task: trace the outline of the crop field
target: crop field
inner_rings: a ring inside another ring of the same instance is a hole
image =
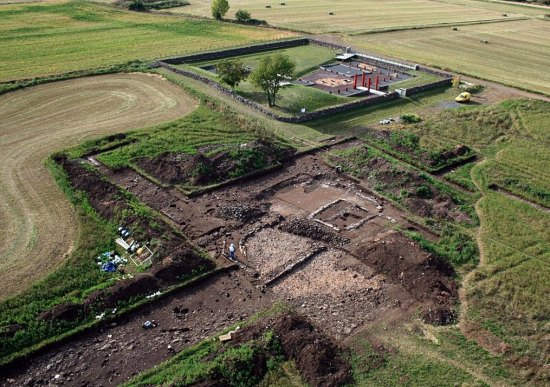
[[[327,0],[316,0],[290,1],[283,5],[278,2],[261,2],[250,0],[237,0],[230,3],[231,8],[227,16],[231,18],[238,9],[245,9],[251,12],[252,18],[263,19],[275,26],[313,33],[321,33],[336,32],[353,33],[392,29],[401,29],[454,23],[473,22],[506,19],[500,10],[492,9],[483,2],[462,0],[461,5],[451,1],[436,2],[427,0],[394,0],[381,2],[374,0],[350,0],[343,2],[335,2]],[[195,0],[188,6],[171,9],[171,12],[176,12],[211,17],[210,0]],[[509,7],[508,17],[524,16],[519,13],[526,7]],[[329,16],[330,11],[335,14]]]
[[[149,14],[139,14],[96,4],[81,2],[69,2],[67,3],[55,3],[8,5],[0,7],[0,81],[29,78],[105,66],[137,59],[151,59],[250,43],[291,36],[288,32],[217,23],[211,21],[186,19],[181,17]]]
[[[458,31],[454,31],[450,28],[436,28],[425,31],[400,31],[350,37],[346,38],[349,43],[364,50],[397,57],[406,58],[410,61],[437,66],[442,68],[524,89],[550,94],[550,74],[544,70],[550,67],[550,41],[549,22],[540,20],[531,20],[527,21],[515,21],[458,27]]]
[[[197,105],[196,101],[176,86],[158,77],[139,74],[127,74],[85,78],[43,85],[30,89],[0,95],[0,201],[5,204],[0,207],[0,216],[2,223],[0,230],[0,266],[1,272],[0,299],[5,299],[26,288],[30,284],[56,268],[77,246],[79,227],[74,211],[44,165],[44,159],[52,153],[90,138],[175,119],[194,109]]]

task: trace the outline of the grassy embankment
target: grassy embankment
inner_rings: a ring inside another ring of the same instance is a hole
[[[272,330],[266,330],[259,340],[250,340],[233,346],[231,341],[223,343],[217,340],[205,340],[189,348],[185,349],[167,361],[162,363],[130,380],[125,386],[136,386],[174,384],[185,386],[209,379],[215,376],[222,377],[232,385],[284,386],[289,385],[300,387],[307,385],[303,380],[294,362],[285,358],[280,342]],[[273,317],[285,311],[287,307],[282,304],[276,304],[269,310],[260,312],[240,323],[239,327],[240,331],[254,324],[260,324],[263,319]],[[267,364],[267,374],[260,379],[255,374],[262,359],[257,356],[261,353],[268,355]],[[233,330],[237,326],[233,326],[218,334]]]
[[[549,206],[550,180],[547,173],[548,153],[544,145],[549,143],[550,138],[546,129],[550,118],[550,106],[547,102],[528,100],[508,101],[492,107],[462,111],[441,117],[440,125],[428,124],[428,131],[435,137],[441,135],[465,142],[478,149],[486,161],[475,166],[471,172],[474,182],[483,192],[478,211],[481,223],[478,239],[481,245],[483,257],[482,264],[474,273],[466,289],[468,304],[466,318],[476,322],[511,347],[510,357],[525,379],[541,384],[550,377],[543,367],[549,361],[544,349],[544,335],[547,330],[550,313],[547,302],[550,285],[550,274],[548,263],[550,256],[550,213],[487,188],[495,184],[533,202]],[[455,118],[454,125],[449,125],[449,118]]]

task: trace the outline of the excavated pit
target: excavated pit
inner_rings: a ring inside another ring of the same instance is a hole
[[[189,237],[210,253],[214,260],[227,264],[228,248],[231,243],[237,247],[235,260],[247,274],[251,283],[274,299],[282,299],[295,306],[334,337],[341,339],[387,314],[408,316],[418,308],[423,310],[452,309],[456,298],[453,274],[441,267],[428,271],[433,281],[429,284],[423,279],[422,268],[429,254],[401,234],[387,234],[397,225],[422,231],[427,238],[434,240],[434,236],[408,220],[408,215],[348,178],[324,164],[316,154],[299,157],[278,170],[189,198],[176,189],[160,187],[131,170],[110,172],[110,178],[165,215],[178,214],[177,222]],[[371,256],[375,252],[381,259],[373,260]],[[376,244],[385,248],[373,249]],[[405,257],[404,262],[394,257]],[[435,284],[443,284],[439,289]]]
[[[159,213],[205,250],[219,266],[228,266],[228,244],[237,246],[236,259],[243,270],[208,280],[182,292],[146,307],[147,315],[143,310],[132,312],[106,332],[113,335],[109,349],[97,340],[106,333],[91,332],[23,367],[33,380],[48,380],[56,373],[74,373],[74,381],[90,380],[91,375],[103,375],[100,381],[106,384],[124,382],[133,375],[166,359],[175,353],[279,301],[287,302],[334,340],[341,342],[381,320],[397,321],[418,314],[437,323],[450,323],[457,296],[454,274],[442,260],[424,251],[415,243],[401,234],[392,231],[397,224],[404,229],[416,229],[431,241],[438,237],[408,219],[408,214],[386,202],[353,180],[325,165],[318,154],[300,156],[277,170],[191,197],[185,196],[178,188],[162,187],[131,169],[112,171],[100,165],[99,170],[109,181],[127,190]],[[80,369],[70,361],[67,348],[82,348],[82,358],[90,358],[88,369]],[[141,325],[145,319],[160,320],[160,329],[142,330]],[[55,355],[64,366],[48,369],[49,359]],[[106,198],[91,199],[93,204],[102,205]],[[25,383],[23,379],[12,375],[17,383]],[[176,350],[166,350],[168,344]],[[152,342],[155,350],[149,350]]]

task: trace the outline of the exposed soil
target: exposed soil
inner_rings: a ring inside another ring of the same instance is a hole
[[[355,254],[380,273],[382,273],[393,282],[401,285],[419,302],[429,302],[424,308],[424,317],[427,322],[439,324],[447,324],[454,321],[454,313],[452,309],[458,296],[457,285],[453,278],[454,270],[449,263],[436,256],[424,251],[415,243],[401,234],[391,231],[376,238],[370,243],[353,249]]]
[[[207,271],[214,268],[214,263],[200,256],[198,252],[181,236],[176,234],[168,225],[160,221],[153,223],[132,215],[120,220],[135,231],[135,235],[142,240],[150,240],[154,238],[159,241],[158,254],[161,259],[154,260],[150,270],[151,274],[140,274],[132,278],[120,281],[111,287],[93,292],[83,301],[87,312],[109,308],[113,308],[123,302],[139,296],[144,296],[165,287],[175,284],[179,279],[201,271]],[[55,161],[61,165],[67,173],[73,189],[85,192],[93,208],[102,216],[110,220],[120,219],[122,211],[129,208],[126,197],[120,189],[96,172],[88,168],[80,161],[70,161],[64,156],[56,156]],[[48,320],[73,320],[82,315],[82,311],[70,313],[66,311],[58,310],[59,306],[43,313]]]
[[[348,169],[353,171],[370,186],[375,187],[385,193],[395,197],[402,197],[406,193],[403,203],[410,211],[421,217],[448,220],[466,223],[471,223],[472,221],[469,215],[461,210],[450,195],[441,191],[415,171],[405,169],[400,166],[393,164],[384,158],[375,156],[370,159],[358,169],[354,161],[339,159],[339,163]],[[364,148],[363,152],[369,152]]]
[[[221,151],[216,152],[216,148],[209,147],[205,149],[199,149],[199,153],[194,155],[183,153],[165,153],[153,158],[139,158],[134,161],[138,166],[149,174],[156,177],[163,183],[172,184],[200,186],[223,181],[233,177],[247,173],[259,168],[263,168],[275,165],[294,153],[294,149],[281,146],[264,140],[256,140],[246,144],[236,145],[229,149],[225,146],[221,147]]]
[[[285,357],[295,362],[302,376],[312,386],[339,386],[351,382],[351,367],[345,356],[342,348],[321,332],[310,322],[302,316],[293,312],[285,312],[272,317],[264,318],[257,323],[237,331],[224,349],[259,340],[268,331],[272,330],[280,343]],[[256,365],[253,369],[254,376],[262,377],[267,371],[267,360],[269,356],[269,349],[260,348],[259,355],[254,360]],[[195,386],[227,385],[227,381],[224,385],[224,380],[219,378],[213,378],[206,381],[198,382]]]
[[[260,292],[249,284],[248,280],[241,272],[232,272],[219,275],[139,309],[127,317],[123,317],[106,324],[103,328],[94,330],[55,347],[46,353],[35,357],[23,364],[8,370],[0,376],[0,385],[12,386],[33,385],[102,386],[121,384],[133,376],[167,359],[183,349],[209,337],[225,328],[245,319],[258,310],[269,308],[272,302],[269,296]],[[143,329],[142,323],[154,320],[160,325],[151,329]]]
[[[302,317],[294,314],[290,314],[285,316],[274,324],[275,331],[281,340],[284,351],[287,357],[294,359],[302,375],[311,385],[318,386],[340,386],[350,382],[351,378],[350,372],[351,368],[348,362],[343,357],[337,346],[327,337],[319,333],[317,329],[310,323]]]
[[[459,144],[452,148],[439,151],[439,153],[431,153],[421,148],[418,142],[419,137],[405,130],[395,130],[391,131],[385,130],[377,130],[366,128],[363,131],[367,138],[371,138],[374,142],[381,141],[392,148],[395,155],[404,154],[414,161],[418,165],[429,166],[434,173],[443,168],[451,167],[467,158],[471,157],[475,154],[467,145]],[[396,139],[392,140],[392,134],[395,136],[403,136],[402,140]]]
[[[348,376],[349,367],[341,363],[329,340],[341,342],[388,316],[399,320],[413,315],[419,308],[426,312],[426,319],[435,323],[448,323],[456,297],[456,287],[452,270],[439,259],[421,250],[419,246],[400,234],[388,231],[396,225],[416,229],[432,240],[436,237],[407,219],[407,215],[326,165],[315,154],[303,156],[270,173],[191,198],[186,197],[177,189],[160,187],[129,169],[114,171],[101,168],[108,180],[125,188],[141,200],[173,220],[190,239],[204,248],[218,265],[229,265],[227,248],[231,242],[237,246],[236,261],[243,270],[214,278],[136,311],[103,332],[91,332],[32,360],[31,364],[9,374],[16,384],[48,383],[55,380],[60,384],[98,384],[111,385],[125,380],[251,313],[265,309],[276,300],[285,301],[318,327],[313,328],[296,316],[280,324],[285,353],[296,361],[305,379],[314,385],[340,385]],[[108,294],[99,295],[97,299],[109,312],[114,294],[143,294],[176,280],[174,273],[193,266],[195,254],[188,244],[180,245],[174,237],[164,237],[166,256],[155,264],[150,272],[135,278],[136,283],[115,286]],[[109,189],[97,190],[104,196],[91,200],[99,206],[117,198]],[[160,326],[148,331],[140,327],[144,320],[160,321]],[[331,338],[324,339],[308,334],[317,330]]]

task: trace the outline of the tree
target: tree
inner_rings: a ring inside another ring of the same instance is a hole
[[[216,67],[218,76],[222,82],[228,84],[231,88],[235,88],[240,82],[246,78],[247,74],[246,68],[242,62],[238,60],[223,60],[218,63]]]
[[[242,23],[245,23],[251,20],[251,15],[249,11],[239,9],[235,14],[236,20]]]
[[[281,86],[281,82],[285,81],[292,78],[295,68],[295,64],[288,56],[281,54],[278,54],[262,58],[257,68],[252,72],[251,77],[252,83],[264,91],[268,101],[269,106],[275,106],[275,97]]]
[[[217,20],[221,20],[225,15],[228,11],[230,7],[228,1],[226,0],[213,0],[212,3],[212,16]]]

